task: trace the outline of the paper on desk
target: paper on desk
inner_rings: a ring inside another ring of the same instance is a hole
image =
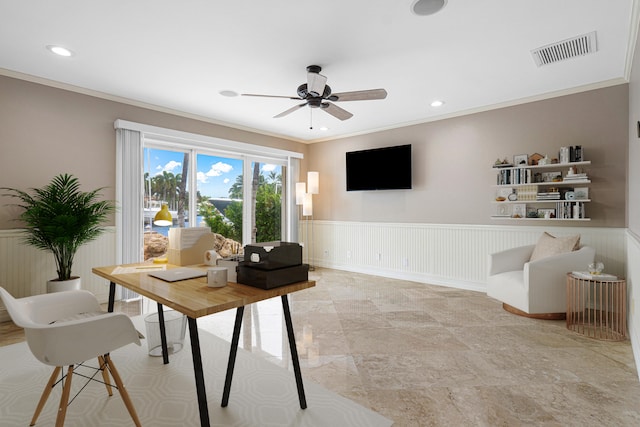
[[[142,265],[140,266],[129,266],[125,267],[121,266],[117,266],[112,272],[111,274],[121,274],[138,273],[145,272],[162,270],[166,270],[166,265]]]
[[[211,229],[208,227],[191,227],[185,228],[177,227],[169,228],[169,248],[180,250],[190,248],[196,244],[202,235],[211,233]]]

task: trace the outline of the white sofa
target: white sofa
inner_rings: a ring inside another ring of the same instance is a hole
[[[566,314],[566,273],[573,271],[585,271],[590,263],[594,261],[595,249],[584,245],[578,250],[550,256],[532,261],[530,259],[536,245],[528,245],[490,254],[487,284],[487,295],[502,302],[505,310],[513,313],[530,317],[548,319],[563,319]]]

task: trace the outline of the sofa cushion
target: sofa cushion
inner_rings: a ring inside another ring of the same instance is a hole
[[[556,237],[545,232],[539,239],[535,247],[531,256],[530,261],[533,261],[550,256],[573,251],[579,249],[580,245],[580,235],[561,237]]]

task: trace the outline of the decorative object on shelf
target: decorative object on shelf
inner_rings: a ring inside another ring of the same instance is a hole
[[[493,166],[495,168],[512,167],[513,165],[508,162],[506,158],[505,158],[502,160],[501,161],[498,157],[495,162]]]
[[[582,187],[580,188],[575,188],[574,191],[574,195],[576,200],[587,200],[589,197],[589,188],[587,187]]]
[[[518,195],[516,191],[516,189],[513,189],[512,193],[509,194],[508,199],[510,201],[517,201],[518,199]]]
[[[551,159],[550,159],[545,155],[544,157],[538,160],[538,165],[540,166],[547,165],[551,164]]]
[[[577,197],[576,196],[574,191],[567,191],[566,193],[565,191],[564,198],[566,200],[573,200]]]
[[[522,154],[518,155],[515,155],[513,161],[514,166],[524,166],[528,165],[528,155],[526,154]]]
[[[512,208],[511,210],[511,205],[507,204],[500,204],[496,205],[496,210],[493,216],[495,217],[506,218],[510,218],[511,216]]]
[[[532,207],[527,207],[527,213],[526,217],[534,219],[534,218],[538,218],[538,213],[536,208]]]
[[[538,165],[539,160],[543,158],[543,156],[542,155],[538,153],[535,153],[530,156],[529,155],[528,163],[529,165],[534,166]]]
[[[512,218],[524,218],[526,214],[526,204],[515,204],[513,205],[512,214]]]
[[[562,180],[562,176],[561,172],[557,171],[553,171],[555,172],[542,172],[541,175],[542,182],[561,182]]]
[[[538,209],[537,210],[537,214],[538,218],[550,219],[555,218],[556,218],[556,210],[552,208],[540,208]]]
[[[496,196],[496,201],[501,202],[505,201],[506,199],[505,197],[499,196],[497,198]]]

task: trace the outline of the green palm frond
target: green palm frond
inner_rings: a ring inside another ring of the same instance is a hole
[[[68,280],[71,276],[71,271],[75,254],[80,246],[97,238],[104,232],[103,224],[115,209],[113,201],[98,200],[102,188],[87,192],[82,192],[77,178],[68,174],[62,174],[53,178],[49,184],[39,189],[31,189],[32,194],[24,191],[12,188],[2,188],[10,192],[6,196],[17,198],[21,202],[14,205],[23,210],[19,218],[25,225],[25,242],[39,249],[52,252],[54,256],[59,280]]]

